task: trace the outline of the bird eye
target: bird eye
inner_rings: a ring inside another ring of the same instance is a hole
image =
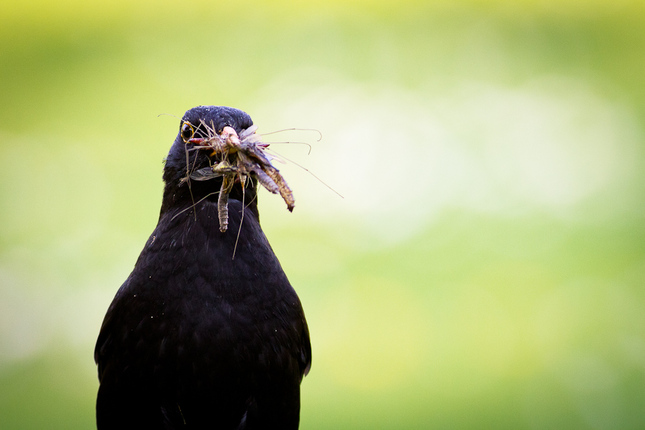
[[[181,130],[181,136],[184,142],[186,142],[193,137],[194,133],[194,129],[192,125],[188,122],[184,122],[182,125]]]

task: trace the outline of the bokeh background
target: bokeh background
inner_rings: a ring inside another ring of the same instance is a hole
[[[260,195],[263,227],[306,308],[314,349],[313,370],[303,383],[302,429],[420,428],[573,429],[645,429],[645,7],[642,1],[564,0],[505,1],[501,0],[410,1],[343,0],[294,3],[289,1],[22,1],[0,5],[0,429],[85,429],[94,427],[94,397],[98,386],[92,350],[105,311],[156,223],[162,191],[162,162],[185,110],[199,104],[224,104],[247,110],[263,133],[288,128],[314,128],[322,132],[284,132],[265,137],[272,142],[308,142],[272,145],[288,162],[279,166],[296,195],[296,210],[290,215],[278,196]]]

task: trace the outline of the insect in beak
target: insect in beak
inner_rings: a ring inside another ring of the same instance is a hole
[[[289,211],[293,211],[295,200],[291,190],[280,173],[271,163],[264,151],[269,145],[260,141],[260,137],[255,132],[258,127],[252,126],[241,132],[242,140],[233,127],[225,126],[219,134],[215,133],[213,129],[202,121],[202,125],[208,133],[207,137],[195,137],[194,127],[186,122],[182,127],[182,137],[185,143],[194,145],[192,149],[199,150],[210,150],[210,158],[218,157],[213,165],[193,171],[186,177],[196,181],[204,181],[219,177],[223,178],[218,201],[220,229],[223,233],[228,225],[228,196],[236,180],[245,185],[247,177],[252,174],[256,177],[259,183],[270,192],[281,196],[287,205]]]

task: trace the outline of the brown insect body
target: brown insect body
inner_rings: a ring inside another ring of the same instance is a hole
[[[287,205],[288,210],[292,211],[295,205],[295,201],[292,191],[278,170],[272,164],[264,152],[268,144],[261,142],[260,138],[255,132],[258,127],[252,126],[238,134],[232,127],[224,127],[220,134],[217,134],[213,128],[203,122],[199,125],[207,131],[207,138],[194,137],[195,126],[186,122],[183,127],[188,126],[193,130],[192,137],[183,139],[185,143],[194,145],[192,150],[211,150],[210,157],[217,157],[217,162],[210,166],[196,170],[187,174],[186,180],[206,181],[218,177],[222,177],[222,184],[220,188],[218,200],[218,215],[221,233],[228,229],[228,196],[236,180],[244,186],[247,176],[254,174],[259,183],[271,193],[280,195]]]

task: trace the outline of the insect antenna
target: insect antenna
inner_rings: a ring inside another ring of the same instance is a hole
[[[196,207],[197,205],[203,201],[211,196],[219,193],[221,191],[216,191],[208,194],[196,202],[180,211],[171,218],[171,221],[175,219],[176,217],[180,215],[186,211]],[[196,214],[195,212],[195,216],[196,218]]]
[[[296,141],[283,141],[269,142],[265,142],[263,141],[262,143],[267,145],[286,144],[296,144],[305,145],[309,148],[308,149],[307,155],[310,155],[312,150],[312,145],[306,142]]]
[[[169,116],[178,119],[182,119],[178,116],[173,114],[167,113],[161,113],[157,115],[158,118],[162,116]]]
[[[232,260],[234,260],[239,240],[241,233],[242,226],[244,221],[245,211],[245,196],[246,180],[242,182],[242,209],[240,221],[238,228],[238,230],[235,242],[232,256]]]
[[[257,198],[257,193],[247,204],[245,201],[245,197],[246,181],[251,179],[247,176],[244,184],[242,190],[242,211],[241,216],[240,223],[237,234],[233,252],[232,260],[234,260],[241,232],[241,229],[244,221],[245,213],[245,209],[253,203]]]
[[[300,164],[280,154],[275,151],[272,150],[272,152],[276,153],[278,157],[282,158],[287,161],[293,164],[307,172],[326,187],[332,191],[340,197],[344,199],[344,196],[342,195],[332,187],[312,172],[307,168]]]
[[[192,208],[196,205],[193,194],[190,176],[191,172],[190,163],[190,158],[189,151],[186,145],[188,144],[184,144],[186,159],[186,179],[189,192],[190,196],[191,196],[191,200],[193,203]],[[195,221],[197,220],[196,213],[195,211],[194,214]],[[197,159],[197,157],[196,156],[195,159],[195,163]],[[194,168],[194,164],[192,168],[193,170]]]
[[[285,128],[287,129],[282,129],[270,132],[262,133],[259,135],[264,136],[274,134],[287,131],[310,131],[318,133],[319,137],[318,136],[317,142],[321,141],[323,136],[321,131],[317,129],[301,128]]]
[[[318,133],[318,137],[316,141],[319,142],[321,141],[323,136],[321,131],[317,129],[297,128],[288,128],[259,134],[261,136],[266,136],[278,133],[289,131],[309,131]],[[308,146],[308,151],[307,155],[310,155],[312,150],[312,146],[310,143],[301,141],[279,141],[275,142],[262,142],[267,145],[274,144],[299,144]]]

